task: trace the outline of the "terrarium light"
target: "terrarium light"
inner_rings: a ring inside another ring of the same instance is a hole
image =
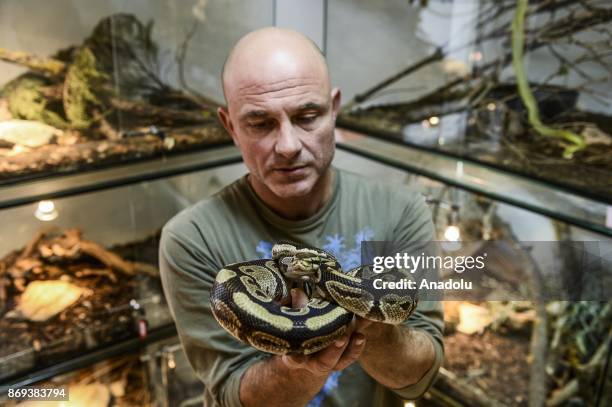
[[[444,232],[444,239],[449,242],[459,242],[461,239],[461,233],[459,227],[457,226],[459,222],[459,206],[455,204],[451,204],[451,209],[448,215],[447,226]]]
[[[444,232],[444,238],[446,241],[455,242],[459,241],[461,237],[460,231],[459,227],[458,227],[454,225],[451,225],[447,226]]]
[[[174,369],[176,368],[176,364],[173,353],[168,353],[167,358],[167,365],[169,369]]]
[[[58,212],[53,201],[49,200],[43,200],[38,203],[37,208],[35,212],[35,217],[42,221],[50,221],[56,219],[58,216]]]
[[[407,401],[405,402],[404,403],[404,407],[416,407],[416,406],[415,402],[411,401]]]

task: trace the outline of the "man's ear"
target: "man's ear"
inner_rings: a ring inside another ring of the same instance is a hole
[[[220,121],[225,129],[232,139],[235,145],[239,147],[239,143],[234,130],[233,124],[230,118],[228,110],[224,107],[221,106],[217,108],[217,114]]]
[[[331,92],[332,108],[332,116],[334,120],[335,121],[339,111],[341,102],[341,93],[340,88],[336,87],[334,88],[333,88]]]

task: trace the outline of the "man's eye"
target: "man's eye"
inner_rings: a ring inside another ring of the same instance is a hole
[[[317,115],[307,115],[305,116],[299,116],[297,119],[298,123],[303,124],[309,124],[315,121],[317,117]]]
[[[261,121],[259,122],[255,122],[249,123],[249,127],[250,127],[256,130],[261,130],[269,128],[272,126],[272,122],[268,121]]]

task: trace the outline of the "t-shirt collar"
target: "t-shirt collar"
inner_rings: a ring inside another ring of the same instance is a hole
[[[270,209],[255,192],[249,182],[246,175],[242,178],[242,182],[246,183],[248,192],[258,211],[264,219],[276,226],[295,231],[307,231],[304,229],[309,229],[317,226],[334,207],[338,199],[340,187],[340,171],[331,165],[331,169],[334,175],[333,180],[332,195],[328,202],[314,214],[308,218],[304,219],[296,220],[287,219],[282,217]]]

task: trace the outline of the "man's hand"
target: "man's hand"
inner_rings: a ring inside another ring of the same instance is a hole
[[[314,354],[306,356],[287,355],[280,357],[285,366],[291,369],[305,369],[316,377],[326,378],[333,371],[338,371],[344,369],[358,360],[366,371],[379,382],[390,388],[401,388],[415,383],[429,370],[435,358],[435,351],[431,340],[423,333],[406,329],[401,327],[372,321],[356,316],[351,322],[345,334],[330,346]],[[299,289],[294,289],[291,293],[292,306],[296,308],[306,305],[308,299],[305,293]],[[406,364],[397,364],[395,360],[405,360]],[[404,368],[408,365],[412,366],[411,370]]]
[[[328,347],[311,355],[285,355],[281,357],[284,364],[291,369],[305,369],[315,376],[326,377],[333,371],[343,370],[357,360],[361,356],[366,344],[366,338],[363,331],[372,322],[359,318],[354,317],[345,334]],[[292,307],[297,308],[305,306],[308,301],[306,294],[300,289],[294,289],[291,291],[292,301]]]
[[[308,356],[298,355],[275,356],[251,366],[245,373],[240,384],[240,399],[244,407],[273,405],[278,406],[292,406],[305,405],[320,391],[331,372],[344,369],[358,360],[366,372],[380,383],[390,388],[401,388],[416,382],[431,366],[434,356],[433,345],[425,334],[403,330],[396,326],[369,321],[355,316],[345,334],[328,347]],[[303,307],[309,299],[302,290],[291,290],[291,306]],[[279,392],[278,388],[290,388],[295,390],[290,392]]]

